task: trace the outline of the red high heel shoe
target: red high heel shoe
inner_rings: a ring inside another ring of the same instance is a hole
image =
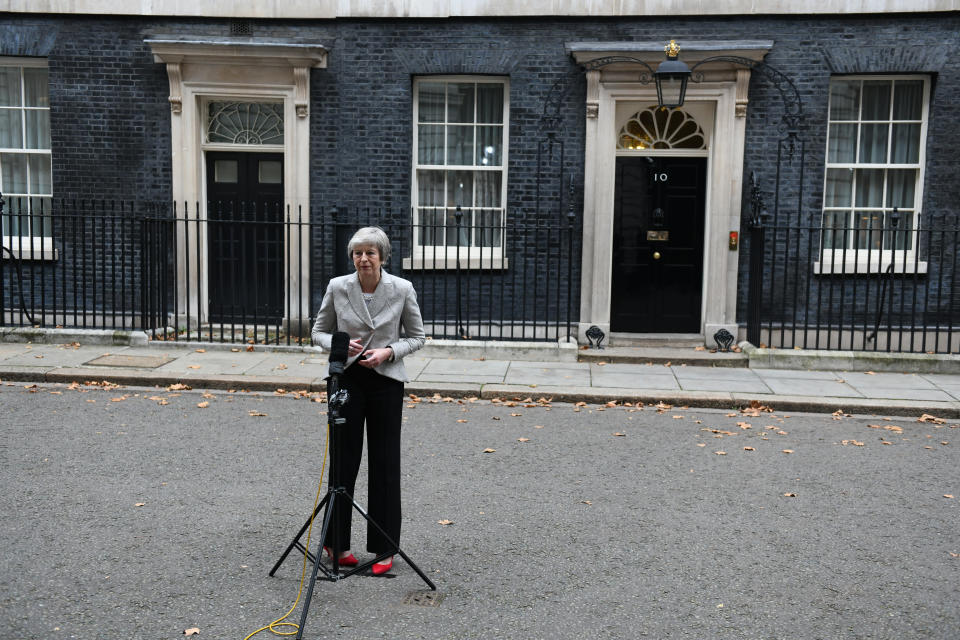
[[[387,564],[376,563],[372,565],[372,574],[378,576],[383,575],[390,571],[392,567],[393,563],[393,557],[391,556]]]
[[[357,566],[359,563],[358,559],[351,553],[346,556],[339,559],[338,562],[339,566],[350,567]],[[324,546],[324,549],[331,561],[333,557],[332,551],[330,547]]]

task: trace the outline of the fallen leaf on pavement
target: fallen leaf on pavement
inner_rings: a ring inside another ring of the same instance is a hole
[[[145,506],[146,503],[140,502],[134,504],[135,507],[140,507]]]
[[[518,438],[517,441],[523,443],[531,441],[529,440],[531,439],[524,437],[520,437],[522,438]]]
[[[625,433],[619,432],[615,432],[613,435],[617,437],[625,437],[626,435]]]
[[[944,494],[943,496],[944,498],[953,499],[954,497],[954,495],[950,494]]]
[[[208,407],[210,403],[208,401],[204,401],[197,404],[198,409],[199,408],[206,408]]]
[[[180,383],[176,383],[167,387],[166,390],[168,391],[191,390],[190,386]]]
[[[197,369],[201,368],[201,365],[188,365],[188,368],[193,369]]]
[[[183,633],[187,636],[199,635],[200,631],[199,628],[194,627],[194,628],[185,629]]]
[[[782,494],[786,497],[797,497],[797,494],[792,492]]]
[[[744,412],[748,411],[763,412],[773,413],[773,408],[763,404],[757,400],[751,400],[749,408],[744,410]]]
[[[248,413],[249,416],[254,417],[267,417],[267,414],[256,410],[250,410]]]
[[[701,428],[701,431],[705,431],[710,432],[716,434],[731,436],[737,435],[733,432],[724,430],[709,428]]]
[[[745,451],[755,451],[755,448],[750,446],[746,446],[742,449]]]
[[[922,423],[945,424],[946,420],[942,418],[939,418],[929,414],[924,414],[916,421]]]
[[[901,433],[904,431],[901,427],[894,425],[882,425],[868,424],[867,427],[874,429],[881,429]]]
[[[443,519],[438,521],[438,525],[439,524],[443,526],[448,526],[454,524],[454,521],[447,519]]]
[[[496,450],[492,448],[487,448],[483,450],[483,453],[492,453],[496,452]]]
[[[790,454],[794,453],[794,451],[790,449],[786,449],[782,450],[782,453],[786,454]]]

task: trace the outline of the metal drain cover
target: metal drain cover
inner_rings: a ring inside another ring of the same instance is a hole
[[[118,355],[104,355],[89,361],[85,364],[97,366],[121,367],[138,368],[157,368],[172,361],[172,358],[165,355],[157,356],[141,356],[116,354]]]
[[[409,592],[404,598],[403,603],[406,604],[429,607],[436,607],[442,602],[444,595],[436,591],[430,590]]]

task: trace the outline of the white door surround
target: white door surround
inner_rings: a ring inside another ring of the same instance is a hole
[[[189,274],[207,274],[204,230],[206,182],[205,150],[279,152],[284,154],[284,200],[288,222],[309,222],[309,187],[310,143],[309,90],[310,68],[326,68],[327,50],[321,45],[256,40],[196,39],[159,36],[145,41],[151,48],[156,62],[166,64],[170,90],[171,123],[172,195],[174,203],[189,203],[188,207],[178,210],[178,216],[198,220],[189,233],[199,233],[196,244],[200,251],[189,252],[178,246],[177,279],[185,278]],[[212,99],[278,102],[283,104],[284,124],[284,145],[219,145],[206,142],[205,104]],[[308,225],[302,225],[298,234],[290,233],[286,270],[289,274],[284,299],[295,301],[290,309],[309,309],[309,248]],[[191,287],[179,287],[178,309],[192,309],[191,321],[205,322],[207,315],[207,282],[202,281]],[[309,325],[309,318],[287,318],[285,324]],[[302,294],[308,296],[306,301],[298,300]]]
[[[729,249],[729,232],[740,230],[746,115],[750,69],[731,62],[716,61],[700,66],[704,74],[688,84],[684,109],[694,114],[707,135],[707,188],[704,235],[704,268],[701,328],[706,345],[714,346],[713,334],[723,327],[737,337],[736,307],[738,252]],[[657,104],[656,90],[648,71],[637,62],[617,61],[587,72],[586,123],[580,319],[578,325],[578,341],[587,344],[586,330],[595,325],[609,335],[612,270],[611,253],[614,223],[615,164],[617,155],[704,155],[686,150],[617,151],[617,135],[627,118],[641,108]],[[654,69],[664,60],[663,43],[569,43],[566,50],[581,64],[611,56],[638,58]],[[749,41],[745,42],[680,42],[682,60],[691,66],[708,57],[726,55],[760,61],[772,47],[773,41]]]

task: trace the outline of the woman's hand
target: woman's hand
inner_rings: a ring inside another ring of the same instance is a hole
[[[393,351],[390,347],[385,348],[373,349],[365,351],[365,357],[357,361],[361,366],[368,368],[374,368],[391,358]]]
[[[350,341],[348,347],[348,356],[352,358],[362,352],[363,346],[359,339],[354,339]]]

